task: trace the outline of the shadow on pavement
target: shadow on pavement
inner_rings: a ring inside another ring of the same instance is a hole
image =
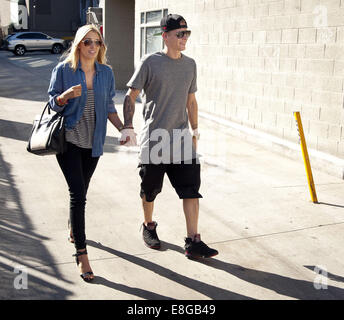
[[[303,266],[306,268],[314,272],[315,272],[316,275],[322,275],[327,277],[328,279],[339,282],[344,282],[344,277],[342,276],[336,275],[325,270],[321,267],[317,266]]]
[[[344,289],[331,286],[328,286],[327,289],[317,290],[314,286],[314,282],[310,282],[308,281],[295,279],[268,272],[251,269],[219,260],[215,258],[213,258],[206,260],[193,260],[212,268],[224,271],[242,280],[273,291],[282,295],[302,300],[323,300],[344,299]],[[164,249],[171,250],[184,254],[184,250],[180,247],[170,243],[162,242]]]
[[[28,141],[32,130],[32,125],[30,124],[8,120],[0,119],[0,136],[21,141]],[[106,136],[103,152],[108,153],[113,153],[117,152],[120,145],[118,137]]]
[[[5,161],[0,150],[0,275],[0,299],[66,299],[71,292],[30,274],[30,269],[35,269],[38,274],[37,266],[45,266],[43,273],[52,277],[61,279],[63,282],[67,282],[54,264],[54,260],[42,242],[47,239],[36,233],[23,207],[20,194],[16,185],[15,179],[11,172],[11,165]],[[24,271],[24,267],[28,273],[28,278],[27,289],[15,289],[14,282],[16,277],[22,274],[22,272],[15,273],[15,269]]]
[[[0,136],[7,138],[23,141],[28,141],[32,129],[32,125],[30,124],[19,122],[7,120],[0,119]]]
[[[200,293],[212,299],[223,300],[252,300],[252,298],[223,289],[182,275],[175,272],[170,269],[164,267],[157,264],[130,254],[125,253],[105,246],[100,243],[91,240],[87,240],[87,244],[93,247],[107,252],[137,265],[145,268],[159,275],[177,283]]]
[[[2,97],[27,100],[36,101],[46,101],[48,97],[47,91],[49,86],[50,78],[52,70],[58,62],[58,56],[52,55],[40,54],[25,55],[21,57],[13,56],[11,53],[1,52],[0,59],[0,80],[1,84],[0,91],[0,96]]]
[[[344,205],[334,204],[322,202],[318,202],[318,204],[320,204],[330,206],[342,208],[344,208]]]
[[[134,296],[140,297],[144,299],[151,300],[173,300],[172,298],[158,294],[139,288],[134,288],[121,284],[113,282],[110,281],[102,277],[98,276],[96,276],[94,280],[94,281],[90,283],[93,284],[102,285],[113,289],[119,291],[127,293]]]

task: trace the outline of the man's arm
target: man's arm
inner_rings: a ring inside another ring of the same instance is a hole
[[[137,97],[140,92],[140,90],[132,88],[130,88],[127,92],[124,100],[123,107],[123,111],[124,123],[123,130],[121,130],[121,134],[120,143],[122,145],[132,146],[137,145],[136,138],[136,133],[134,132],[133,123],[133,118],[135,110],[135,102]]]
[[[132,88],[130,88],[126,94],[123,105],[124,129],[125,128],[133,128],[133,118],[135,110],[135,103],[136,99],[140,92],[140,90]]]
[[[188,95],[187,104],[187,108],[190,125],[193,131],[194,130],[198,128],[198,106],[196,98],[195,93],[191,93]]]
[[[189,121],[192,131],[192,132],[193,137],[192,138],[195,149],[197,149],[197,139],[199,139],[198,126],[198,106],[197,101],[195,95],[195,93],[192,93],[188,95],[187,104],[187,109]]]

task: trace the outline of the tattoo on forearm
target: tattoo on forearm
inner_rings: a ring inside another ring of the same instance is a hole
[[[132,103],[130,96],[126,95],[123,106],[124,125],[125,126],[132,126],[132,122],[135,110],[135,103]]]

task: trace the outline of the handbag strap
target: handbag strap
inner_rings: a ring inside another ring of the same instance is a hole
[[[48,102],[44,108],[39,121],[38,126],[39,127],[41,123],[41,121],[46,110],[48,107],[48,114],[52,113],[50,111],[50,107],[51,109],[49,102]]]

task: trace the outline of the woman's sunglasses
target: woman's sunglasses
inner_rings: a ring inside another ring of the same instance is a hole
[[[187,38],[191,35],[191,31],[189,30],[185,31],[180,31],[176,33],[177,38],[180,39],[184,37],[185,35]]]
[[[100,40],[96,40],[86,39],[81,41],[84,45],[85,46],[87,47],[93,44],[96,46],[100,47],[101,45],[102,47],[103,42]]]

